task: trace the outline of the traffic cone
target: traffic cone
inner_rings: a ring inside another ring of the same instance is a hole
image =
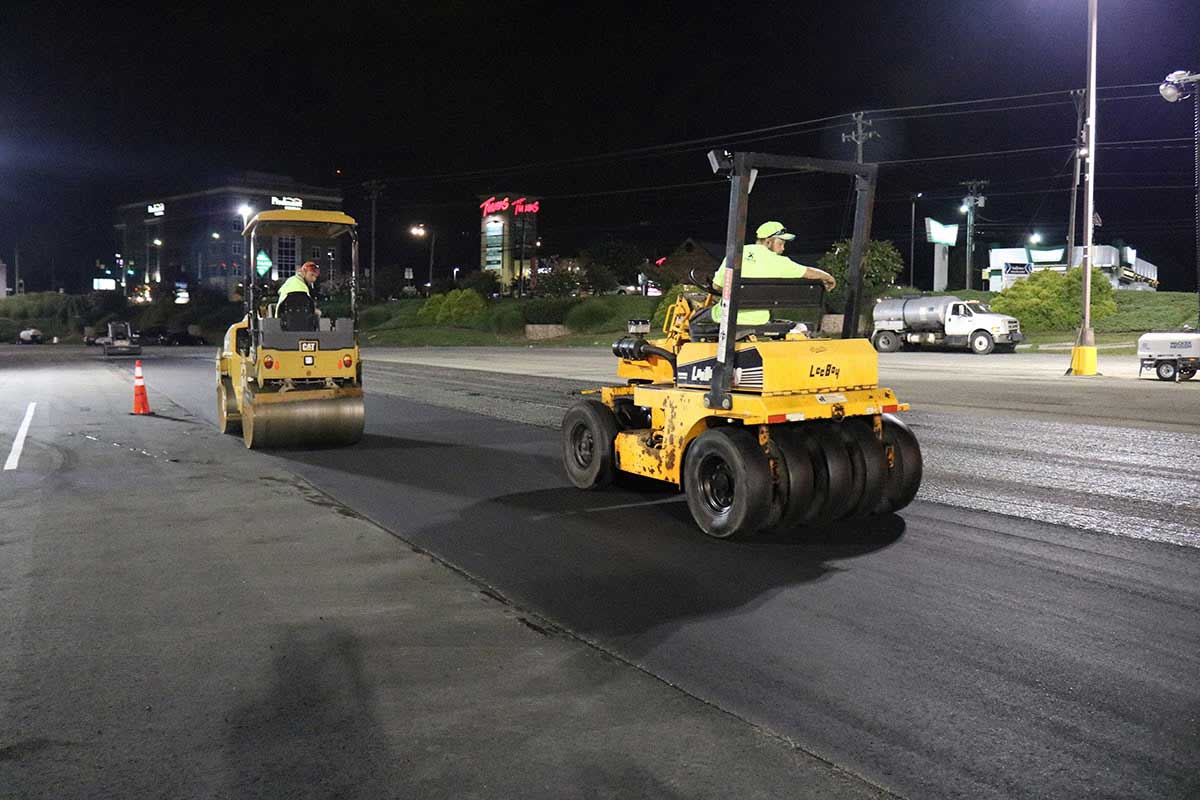
[[[142,369],[142,362],[138,359],[135,363],[134,390],[134,401],[132,414],[137,415],[150,415],[153,413],[150,408],[146,391]]]

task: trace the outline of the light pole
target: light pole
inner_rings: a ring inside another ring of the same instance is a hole
[[[911,197],[910,243],[910,279],[909,286],[915,288],[915,215],[917,200],[923,196],[923,192],[916,192]]]
[[[1167,102],[1176,102],[1181,99],[1191,96],[1194,102],[1194,129],[1195,149],[1194,178],[1197,191],[1195,202],[1195,235],[1197,294],[1198,312],[1197,325],[1200,330],[1200,91],[1195,87],[1191,88],[1190,95],[1186,93],[1190,84],[1200,83],[1200,75],[1181,70],[1170,73],[1159,87],[1160,94]]]
[[[1098,0],[1088,0],[1089,17],[1088,22],[1087,97],[1086,134],[1084,146],[1087,158],[1084,215],[1084,245],[1082,320],[1078,338],[1072,352],[1071,365],[1067,374],[1091,376],[1097,374],[1097,364],[1094,331],[1091,326],[1091,274],[1094,261],[1094,192],[1096,141],[1096,92],[1097,32]]]
[[[423,223],[419,223],[410,227],[410,234],[419,238],[423,238],[429,235],[430,243],[429,249],[428,278],[428,285],[432,292],[434,258],[436,243],[436,232],[432,227],[428,227]]]
[[[243,245],[243,259],[245,268],[243,274],[243,291],[247,290],[245,285],[253,280],[253,261],[251,257],[249,242],[245,240],[244,233],[249,217],[255,213],[255,209],[248,204],[243,203],[236,211],[242,219]],[[232,293],[229,278],[229,270],[226,270],[226,299],[230,299]]]

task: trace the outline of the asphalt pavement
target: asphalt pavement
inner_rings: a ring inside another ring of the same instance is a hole
[[[604,751],[566,749],[607,779],[588,785],[588,771],[553,771],[565,756],[530,761],[534,750],[470,749],[483,733],[447,724],[440,779],[420,786],[447,797],[461,776],[479,770],[551,776],[522,795],[803,796],[884,792],[906,797],[1184,797],[1199,793],[1200,719],[1200,562],[1195,504],[1197,436],[1188,419],[1153,421],[1194,387],[1122,380],[1151,394],[1154,413],[1130,425],[1130,412],[1107,404],[1084,425],[1069,421],[1069,406],[1038,414],[994,404],[984,414],[918,406],[920,390],[954,401],[954,380],[914,376],[910,399],[928,470],[920,499],[899,515],[812,532],[806,537],[716,543],[697,533],[678,494],[643,487],[586,494],[570,488],[560,470],[555,420],[581,381],[526,360],[527,351],[510,351],[509,375],[408,362],[368,350],[368,436],[354,449],[252,454],[200,423],[213,419],[211,359],[159,352],[146,360],[151,397],[169,399],[198,434],[194,452],[219,473],[236,469],[300,476],[347,519],[378,526],[466,575],[504,613],[527,619],[521,629],[582,658],[608,659],[614,678],[642,678],[695,714],[667,720],[653,701],[616,692],[636,707],[618,727],[598,718],[589,733],[611,744]],[[346,592],[367,592],[360,610],[380,623],[411,598],[412,582],[388,578],[396,566],[369,549],[344,554]],[[549,677],[570,682],[548,705],[571,710],[592,679],[551,661],[515,703],[524,709]],[[714,747],[679,765],[682,740],[705,730],[702,710],[729,725],[731,757]],[[476,671],[438,692],[430,687],[456,672],[434,656],[437,676],[422,685],[432,696],[405,709],[421,720],[483,676]],[[288,587],[286,565],[250,552],[245,570]],[[477,709],[509,701],[506,670],[496,670]],[[570,712],[542,719],[549,742],[572,737]],[[368,699],[387,685],[388,670],[376,668],[357,684]],[[80,670],[95,669],[95,654],[88,651],[63,656]],[[373,717],[390,733],[397,708],[372,706]],[[61,526],[47,516],[31,540],[53,539]],[[315,557],[296,581],[329,580]],[[471,784],[477,796],[510,796],[496,784]],[[32,434],[34,442],[58,442],[61,425]],[[959,377],[967,397],[986,395],[989,388]],[[458,651],[456,666],[470,671],[479,654]],[[396,650],[384,666],[404,670],[408,651]],[[16,696],[37,703],[40,688],[21,684]],[[463,359],[484,358],[497,370],[501,356],[463,351]],[[289,742],[300,733],[279,724],[269,732]],[[1102,394],[1116,380],[1073,385]],[[173,557],[158,562],[163,581],[177,568]],[[37,622],[56,628],[49,599]],[[290,673],[276,681],[280,693],[300,678]],[[5,514],[31,514],[25,503],[12,502]],[[445,607],[427,606],[420,615],[439,620]],[[611,770],[637,752],[637,769]],[[77,461],[39,466],[55,475]],[[117,375],[103,364],[80,372]],[[794,782],[771,783],[792,768]],[[18,651],[26,675],[33,661]],[[257,748],[261,730],[243,742]]]

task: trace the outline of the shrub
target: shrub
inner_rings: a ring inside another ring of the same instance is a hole
[[[11,343],[16,340],[20,331],[23,327],[14,320],[5,318],[0,318],[0,342],[7,343]]]
[[[860,300],[861,308],[868,309],[892,282],[904,265],[898,249],[889,241],[872,241],[868,242],[863,261],[863,294]],[[841,313],[845,308],[850,244],[849,239],[836,242],[832,247],[818,262],[817,267],[831,274],[837,282],[837,287],[826,295],[826,306],[836,313]]]
[[[365,329],[374,328],[384,323],[390,319],[391,310],[385,305],[369,306],[361,311],[359,318],[359,326]]]
[[[524,306],[524,319],[527,324],[563,324],[567,314],[579,301],[573,298],[544,298],[531,301]]]
[[[486,303],[480,295],[472,290],[462,290],[456,289],[444,294],[433,295],[425,302],[417,313],[417,321],[423,324],[458,325],[471,323],[482,317],[486,311]]]
[[[427,299],[418,312],[417,317],[419,322],[426,324],[432,324],[436,323],[438,317],[446,301],[446,295],[436,294]]]
[[[667,312],[676,302],[680,293],[701,291],[697,287],[684,284],[679,284],[671,287],[663,293],[651,320],[651,331],[653,335],[661,330],[666,318]]]
[[[580,286],[580,277],[576,271],[566,266],[557,265],[550,272],[538,275],[536,291],[548,297],[567,297],[576,293]]]
[[[466,274],[459,282],[462,288],[477,291],[484,299],[500,292],[500,281],[496,272],[492,270],[480,270]]]
[[[1079,327],[1082,316],[1082,268],[1074,268],[1066,273],[1044,270],[1033,273],[1030,277],[1019,280],[996,297],[992,304],[995,311],[1017,317],[1023,329],[1031,331],[1063,331]],[[1111,284],[1099,269],[1092,269],[1092,318],[1096,321],[1117,311]]]
[[[598,299],[583,301],[569,310],[564,319],[565,324],[574,332],[593,332],[604,330],[611,321],[612,311],[607,305]]]
[[[514,334],[522,331],[525,324],[525,318],[521,308],[510,304],[503,304],[496,307],[486,316],[487,330],[501,334]]]

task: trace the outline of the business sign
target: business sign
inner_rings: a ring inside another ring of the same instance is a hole
[[[1044,248],[1026,247],[1027,255],[1031,263],[1044,263],[1055,264],[1062,263],[1065,255],[1065,247],[1049,248]]]
[[[412,267],[408,267],[404,269],[404,278],[407,280],[414,280],[414,272]]]
[[[951,246],[955,245],[958,237],[959,224],[948,225],[944,224],[926,216],[925,223],[927,237],[927,241],[936,244]]]
[[[165,203],[160,202],[147,205],[147,213],[151,215],[162,217],[165,213]]]
[[[512,207],[514,215],[535,214],[540,210],[540,200],[529,201],[527,197],[521,197],[513,201],[507,196],[501,199],[492,196],[479,205],[483,216],[505,211]]]
[[[270,272],[273,266],[273,262],[265,250],[259,250],[255,259],[255,267],[257,274],[261,277]]]
[[[288,210],[299,210],[303,208],[303,201],[301,197],[285,196],[271,196],[271,205],[276,206],[280,206]]]
[[[115,291],[117,288],[117,281],[113,278],[93,278],[92,282],[93,286],[93,291]]]
[[[1029,264],[1018,264],[1006,263],[1004,266],[1004,273],[1009,275],[1022,276],[1027,276],[1031,274],[1031,268]]]

